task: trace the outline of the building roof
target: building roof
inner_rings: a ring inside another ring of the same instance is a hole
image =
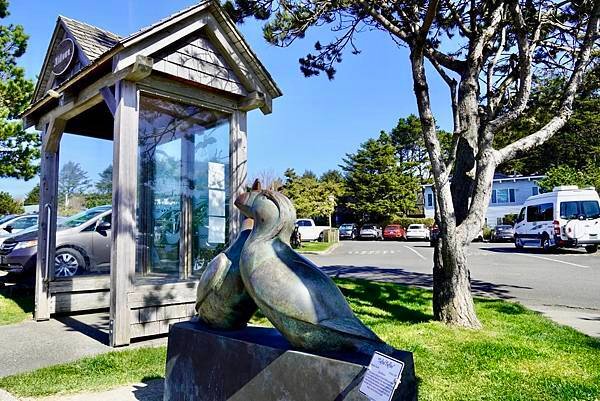
[[[117,45],[122,38],[118,35],[83,22],[71,19],[64,16],[59,16],[59,20],[63,22],[67,28],[76,40],[84,54],[90,63],[94,61],[102,55]]]
[[[95,68],[96,64],[105,61],[107,57],[111,57],[127,46],[148,35],[153,35],[165,28],[174,20],[206,10],[210,10],[216,14],[217,20],[224,22],[227,26],[226,32],[230,35],[234,46],[251,65],[262,83],[273,98],[283,95],[281,91],[269,73],[232,22],[226,15],[217,0],[206,0],[171,15],[126,37],[122,37],[106,30],[60,15],[55,30],[34,94],[33,100],[28,110],[43,100],[46,94],[40,92],[47,84],[50,72],[47,65],[53,44],[57,37],[57,33],[62,27],[73,37],[87,60],[83,60],[83,68],[65,82],[72,81],[84,72]],[[29,112],[25,111],[24,116]]]
[[[493,182],[496,183],[507,182],[514,181],[512,182],[521,181],[526,181],[539,180],[545,178],[545,175],[530,175],[526,176],[520,175],[508,175],[501,173],[495,173],[494,175]],[[430,187],[434,184],[426,184],[422,187]]]

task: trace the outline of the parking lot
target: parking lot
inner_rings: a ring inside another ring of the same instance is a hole
[[[492,296],[518,301],[531,308],[542,312],[561,323],[570,325],[588,334],[600,337],[600,254],[587,254],[582,250],[564,250],[548,253],[532,249],[518,250],[511,243],[473,243],[468,249],[473,291],[476,295]],[[310,255],[311,259],[329,273],[344,277],[359,277],[397,282],[431,288],[432,278],[432,248],[425,242],[344,241],[330,255]]]

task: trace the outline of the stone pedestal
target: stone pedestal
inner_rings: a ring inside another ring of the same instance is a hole
[[[210,330],[195,322],[173,324],[169,333],[164,401],[360,401],[367,401],[366,397],[359,393],[360,385],[371,356],[351,353],[315,355],[293,350],[285,339],[275,329],[251,327],[235,332]],[[397,351],[391,356],[405,363],[402,382],[394,394],[393,401],[412,401],[417,399],[417,391],[412,354],[404,351]]]

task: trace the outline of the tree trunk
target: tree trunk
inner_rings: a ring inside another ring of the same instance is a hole
[[[433,304],[435,320],[464,327],[477,329],[482,327],[476,315],[471,291],[470,274],[467,264],[466,247],[455,238],[449,238],[445,236],[440,236],[440,240],[436,246],[434,252],[433,285]]]

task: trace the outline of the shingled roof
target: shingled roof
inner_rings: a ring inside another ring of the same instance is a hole
[[[92,62],[100,56],[115,46],[121,39],[121,37],[113,33],[82,22],[78,21],[62,16],[58,17],[65,25],[80,46],[83,52],[90,62]]]

